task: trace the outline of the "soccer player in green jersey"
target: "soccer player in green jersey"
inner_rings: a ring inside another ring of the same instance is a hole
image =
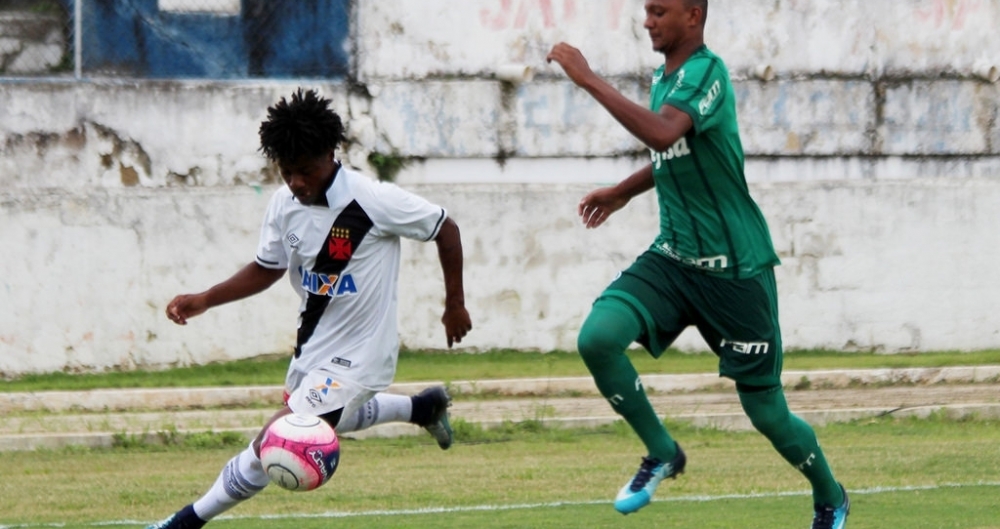
[[[812,485],[814,505],[813,529],[843,529],[849,506],[846,490],[836,481],[811,426],[790,412],[781,386],[782,350],[773,267],[779,264],[764,217],[750,195],[744,174],[744,156],[738,130],[734,92],[724,62],[703,44],[708,0],[645,0],[645,27],[656,51],[664,54],[666,63],[653,73],[649,109],[632,102],[591,70],[581,51],[563,42],[553,47],[546,60],[558,63],[572,81],[593,96],[619,122],[650,149],[652,162],[612,187],[597,189],[584,197],[577,208],[587,228],[595,228],[639,194],[655,188],[659,202],[660,232],[651,246],[598,296],[577,337],[579,351],[603,396],[632,427],[648,450],[636,475],[618,492],[614,508],[627,515],[647,505],[661,480],[683,472],[687,458],[648,402],[638,374],[624,352],[635,341],[658,357],[687,326],[694,325],[719,358],[719,373],[734,380],[743,409],[757,430],[767,437],[781,456],[802,473]]]

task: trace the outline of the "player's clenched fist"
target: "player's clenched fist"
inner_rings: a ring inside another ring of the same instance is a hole
[[[172,321],[180,325],[185,325],[188,318],[194,317],[203,313],[209,308],[205,301],[204,296],[195,294],[186,294],[176,296],[168,305],[166,309],[166,315]]]

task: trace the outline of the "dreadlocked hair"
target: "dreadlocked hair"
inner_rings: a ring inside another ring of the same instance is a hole
[[[261,143],[259,150],[269,159],[275,162],[284,161],[289,162],[305,157],[315,157],[323,155],[335,149],[344,139],[344,129],[340,116],[329,107],[331,101],[318,96],[314,90],[305,90],[299,88],[291,97],[289,101],[282,97],[280,101],[267,109],[268,119],[260,124],[259,134]]]

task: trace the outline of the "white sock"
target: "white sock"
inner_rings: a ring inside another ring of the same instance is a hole
[[[255,454],[251,446],[228,461],[214,484],[208,492],[193,504],[194,512],[203,520],[208,521],[243,501],[250,498],[268,485],[270,479],[263,468],[260,460]]]
[[[406,422],[410,420],[412,413],[412,401],[410,396],[383,393],[379,393],[360,407],[356,413],[342,417],[336,428],[337,433],[347,433],[362,430],[378,424],[390,422]]]

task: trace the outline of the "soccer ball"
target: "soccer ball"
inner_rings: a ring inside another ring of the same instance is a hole
[[[293,491],[312,491],[327,482],[334,473],[339,463],[340,451],[339,440],[333,428],[325,421],[318,417],[299,414],[290,414],[281,417],[268,427],[261,442],[260,453],[261,462],[271,481],[285,489]]]

